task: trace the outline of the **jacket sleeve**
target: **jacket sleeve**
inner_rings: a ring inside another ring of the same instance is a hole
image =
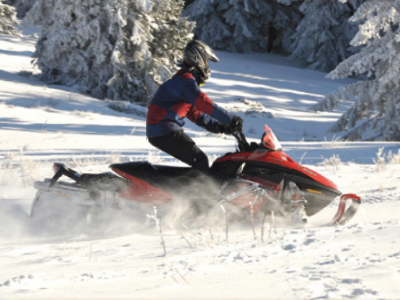
[[[217,120],[201,112],[194,107],[192,107],[187,116],[193,123],[204,128],[208,131],[214,133],[219,133],[217,126],[220,122]]]
[[[224,124],[229,125],[231,122],[233,117],[229,112],[215,104],[205,93],[201,91],[194,79],[186,79],[183,85],[182,92],[182,96],[185,102],[187,102],[193,105],[195,109]],[[204,123],[207,124],[207,122]]]

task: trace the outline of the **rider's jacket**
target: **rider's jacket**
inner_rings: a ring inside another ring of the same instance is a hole
[[[223,108],[218,106],[203,92],[200,89],[193,74],[189,70],[182,68],[170,79],[162,84],[152,99],[148,108],[146,131],[147,137],[157,137],[162,136],[177,130],[181,130],[185,123],[184,118],[186,117],[193,122],[211,132],[218,133],[217,126],[218,122],[229,125],[232,120],[232,115]]]

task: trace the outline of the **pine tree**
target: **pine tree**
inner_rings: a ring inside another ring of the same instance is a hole
[[[331,130],[335,132],[348,131],[343,138],[351,140],[400,140],[400,28],[400,0],[369,0],[358,9],[355,15],[350,20],[354,22],[363,22],[358,33],[351,42],[354,46],[364,45],[361,52],[354,55],[343,62],[329,74],[329,78],[343,78],[355,75],[364,75],[367,79],[343,88],[326,97],[323,101],[314,107],[315,110],[332,110],[342,101],[354,100],[354,105],[346,112],[341,117]]]
[[[23,19],[28,11],[32,8],[36,0],[8,0],[3,2],[5,3],[16,8],[17,12],[17,17],[21,19]]]
[[[37,0],[36,4],[28,13],[24,21],[25,26],[42,26],[41,35],[36,46],[36,54],[37,63],[42,72],[42,79],[48,82],[74,86],[97,97],[124,100],[146,104],[160,83],[168,78],[175,69],[175,64],[184,46],[191,36],[193,24],[180,16],[183,6],[183,0],[87,0],[80,2],[73,0]]]
[[[195,1],[193,0],[184,0],[184,6],[186,7],[192,3],[193,2]]]
[[[302,67],[307,67],[324,72],[333,70],[338,64],[356,52],[357,49],[350,47],[350,42],[357,31],[357,24],[351,23],[348,20],[355,12],[358,7],[367,0],[305,0],[300,7],[300,11],[305,15],[292,38],[292,52],[290,57],[294,60],[298,61]]]
[[[197,38],[203,40],[215,49],[221,49],[236,52],[267,52],[273,48],[284,49],[287,44],[287,37],[292,34],[299,21],[299,15],[294,7],[297,0],[275,0],[273,1],[261,0],[196,0],[185,9],[184,13],[192,20],[196,21],[195,33]],[[278,2],[282,2],[286,5],[292,4],[293,8],[288,8]],[[289,31],[290,35],[285,34]]]
[[[50,83],[61,84],[70,86],[78,85],[82,91],[87,92],[101,90],[112,75],[113,69],[111,64],[113,52],[119,37],[118,20],[115,13],[108,5],[108,0],[90,0],[79,3],[73,0],[37,0],[36,4],[28,13],[23,22],[23,26],[41,26],[41,31],[39,39],[36,45],[36,63],[42,72],[42,80]]]
[[[149,98],[153,95],[160,84],[171,76],[171,72],[175,70],[183,48],[191,37],[194,24],[181,16],[184,4],[182,0],[134,0],[122,0],[121,5],[124,9],[120,15],[121,28],[123,33],[115,51],[114,59],[114,75],[108,83],[107,97],[113,99],[127,99],[137,102],[147,103]]]
[[[19,34],[19,33],[16,27],[18,26],[18,22],[16,18],[16,13],[14,8],[8,5],[4,4],[0,2],[0,33],[5,34],[10,34],[14,35]]]

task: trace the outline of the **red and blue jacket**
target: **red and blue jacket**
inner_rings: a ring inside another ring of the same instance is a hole
[[[148,108],[146,131],[147,137],[158,137],[168,134],[177,130],[181,130],[185,123],[184,118],[186,117],[193,122],[211,132],[218,133],[217,125],[220,123],[230,125],[233,116],[223,108],[217,105],[203,92],[200,89],[193,74],[184,67],[170,79],[161,85],[151,101]]]

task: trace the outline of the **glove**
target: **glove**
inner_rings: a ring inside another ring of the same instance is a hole
[[[217,128],[217,132],[220,133],[226,134],[230,134],[232,133],[231,129],[229,125],[221,124],[223,123],[218,123],[216,127]]]
[[[231,131],[230,133],[235,133],[242,132],[243,128],[243,122],[244,122],[242,118],[238,116],[233,116],[232,120],[229,126]]]

